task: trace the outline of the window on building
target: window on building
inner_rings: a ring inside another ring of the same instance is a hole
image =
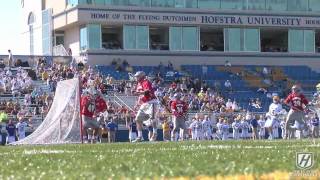
[[[33,26],[34,25],[29,25],[29,43],[30,55],[34,55],[34,33],[33,30],[34,32]]]
[[[101,25],[99,24],[88,24],[85,26],[80,28],[80,50],[83,51],[89,49],[101,49],[102,47],[102,40]]]
[[[88,42],[87,31],[87,27],[84,27],[80,28],[80,50],[82,51],[88,49]]]
[[[67,0],[67,7],[70,6],[68,7],[73,7],[77,5],[78,5],[78,0]]]
[[[200,50],[203,51],[224,51],[224,39],[223,30],[221,27],[220,29],[216,28],[200,28]]]
[[[225,51],[229,51],[233,52],[240,51],[255,52],[259,52],[260,50],[260,33],[259,29],[251,29],[231,28],[225,28],[224,30],[225,44]]]
[[[270,11],[286,11],[287,9],[287,0],[266,0],[266,9]]]
[[[175,0],[175,7],[178,8],[196,8],[198,7],[197,2],[197,0]]]
[[[88,41],[88,48],[91,49],[101,49],[102,45],[102,40],[101,25],[99,24],[89,24],[87,25]]]
[[[289,52],[314,52],[315,50],[315,32],[312,30],[298,30],[290,29],[289,32]]]
[[[318,0],[309,0],[309,9],[308,7],[309,11],[318,11],[316,12],[320,11],[320,1]]]
[[[246,1],[242,0],[224,0],[222,1],[221,2],[221,8],[224,9],[239,10],[247,9],[246,8]]]
[[[265,28],[264,28],[260,30],[261,42],[261,51],[264,52],[288,52],[288,30],[286,29]]]
[[[64,34],[55,34],[55,46],[62,45],[64,45]]]
[[[320,31],[316,31],[315,34],[315,49],[317,53],[320,53]]]
[[[123,47],[123,43],[122,45],[123,40],[122,33],[123,32],[122,27],[109,27],[107,26],[102,28],[102,47],[106,49],[122,49]]]
[[[291,11],[308,11],[308,1],[306,0],[290,0],[288,3],[288,10]]]
[[[53,29],[51,23],[52,25],[52,9],[48,9],[43,11],[42,12],[42,53],[45,55],[51,55],[52,53],[52,44],[53,46],[52,29]]]
[[[247,0],[248,4],[247,2],[247,9],[250,10],[264,10],[266,9],[266,5],[265,1],[267,0]]]
[[[78,3],[81,4],[93,4],[93,0],[78,0]]]
[[[34,13],[30,12],[28,17],[28,21],[27,24],[30,25],[34,24],[35,22],[35,18]]]
[[[136,26],[126,25],[123,27],[124,43],[124,49],[149,49],[149,30],[148,26]]]
[[[220,9],[221,7],[221,5],[220,0],[198,0],[198,6],[199,8],[210,9]]]
[[[105,0],[94,0],[94,4],[97,5],[104,5],[105,4]]]
[[[151,27],[149,28],[150,36],[150,49],[153,50],[169,50],[169,28],[167,27]]]
[[[258,29],[244,29],[244,51],[247,51],[260,52],[260,30]]]
[[[28,21],[27,23],[29,27],[29,45],[30,55],[33,55],[34,53],[34,30],[33,25],[35,22],[35,18],[34,13],[30,12],[28,17]]]
[[[139,6],[146,7],[150,7],[151,1],[152,0],[129,0],[128,3],[130,6]]]
[[[175,7],[175,0],[152,0],[152,6],[155,7]]]
[[[198,27],[170,27],[169,30],[169,49],[175,51],[183,50],[190,51],[198,51],[199,49],[199,31]]]

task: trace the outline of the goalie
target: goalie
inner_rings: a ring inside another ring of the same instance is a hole
[[[99,124],[97,120],[95,119],[100,112],[102,112],[107,108],[106,101],[103,95],[97,91],[94,87],[90,87],[86,92],[86,94],[81,95],[81,104],[80,102],[81,113],[83,125],[82,130],[83,134],[83,138],[86,142],[91,139],[91,143],[95,143],[97,139],[97,136],[99,128]],[[92,131],[92,135],[90,138],[88,135],[88,130],[91,129]]]

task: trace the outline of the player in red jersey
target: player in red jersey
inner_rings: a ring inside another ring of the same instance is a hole
[[[143,71],[139,71],[134,75],[137,82],[137,86],[134,94],[139,95],[139,96],[137,104],[139,107],[135,120],[137,125],[138,136],[136,140],[133,142],[138,142],[142,140],[142,135],[143,121],[149,123],[145,125],[151,125],[153,129],[153,134],[150,140],[151,141],[155,141],[157,136],[157,122],[155,116],[155,112],[157,112],[158,104],[158,102],[154,93],[154,91],[152,87],[152,83],[147,79],[145,74]]]
[[[188,106],[187,103],[181,100],[181,96],[179,93],[175,93],[177,94],[174,94],[174,99],[171,103],[171,108],[173,124],[173,130],[171,136],[172,141],[176,140],[176,136],[175,138],[177,132],[181,132],[179,133],[180,137],[180,140],[183,140],[185,137],[186,130],[186,126],[185,121],[187,120],[186,118],[186,114],[188,110]]]
[[[285,130],[285,138],[289,139],[292,138],[290,131],[291,126],[297,121],[299,123],[299,127],[303,127],[302,126],[305,128],[307,127],[305,122],[304,119],[306,108],[309,102],[301,92],[301,88],[297,85],[295,85],[292,87],[292,91],[284,101],[285,104],[291,107],[286,119]]]
[[[83,126],[83,130],[84,140],[91,140],[92,143],[96,141],[96,134],[98,133],[99,125],[95,118],[97,114],[104,111],[107,107],[106,102],[102,94],[101,94],[94,89],[94,87],[90,87],[87,91],[87,94],[83,94],[81,97],[80,109],[82,118]],[[93,131],[92,137],[90,138],[87,137],[87,131],[90,127]]]

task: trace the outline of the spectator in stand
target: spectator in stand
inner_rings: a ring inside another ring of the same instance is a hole
[[[8,51],[8,66],[11,67],[14,65],[14,61],[12,53],[10,49]]]
[[[226,103],[226,108],[228,109],[232,109],[233,103],[231,100],[232,99],[228,99],[228,101]]]
[[[230,81],[228,80],[226,80],[224,84],[225,88],[229,91],[232,91],[232,85]]]
[[[262,73],[264,77],[265,75],[265,77],[269,75],[269,71],[267,67],[263,67]]]
[[[225,61],[225,67],[231,67],[232,66],[230,62],[228,61],[229,60]]]

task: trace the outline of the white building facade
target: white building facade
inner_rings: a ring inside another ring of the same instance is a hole
[[[314,0],[44,0],[40,1],[24,0],[24,10],[26,26],[26,34],[30,39],[29,44],[30,54],[52,55],[57,47],[64,47],[67,52],[70,48],[73,56],[87,56],[90,64],[103,64],[111,62],[115,58],[125,58],[138,64],[156,64],[163,60],[175,61],[179,64],[187,63],[192,64],[222,62],[226,60],[247,60],[254,59],[271,62],[278,63],[280,59],[284,60],[307,59],[313,61],[319,58],[320,42],[320,0]]]

